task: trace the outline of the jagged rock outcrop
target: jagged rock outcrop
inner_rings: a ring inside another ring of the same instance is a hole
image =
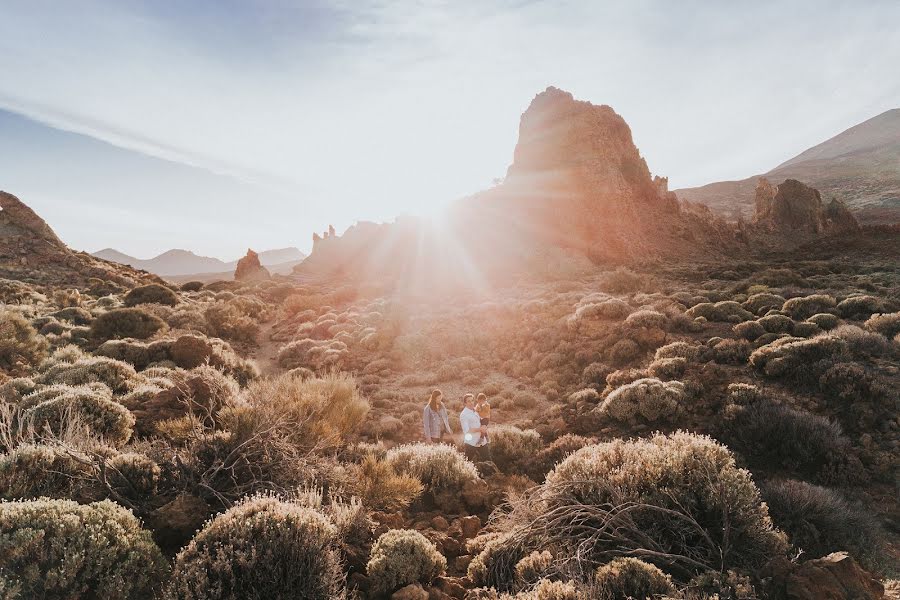
[[[313,254],[294,270],[299,274],[321,274],[356,273],[384,278],[388,272],[404,280],[419,276],[430,284],[477,275],[489,282],[523,273],[575,272],[589,268],[591,263],[621,263],[666,257],[698,255],[714,250],[720,252],[739,245],[737,231],[705,210],[682,210],[665,177],[653,177],[633,141],[628,125],[612,108],[576,100],[570,93],[551,87],[537,95],[522,116],[513,161],[502,184],[454,203],[444,224],[436,228],[402,219],[391,225],[362,224],[341,235],[314,236]]]
[[[754,224],[763,230],[784,234],[806,233],[815,234],[836,234],[847,233],[859,230],[859,226],[855,218],[839,200],[833,199],[827,206],[823,205],[819,191],[797,180],[789,179],[775,187],[765,178],[760,178],[756,187]]]
[[[270,279],[271,275],[267,269],[261,264],[258,253],[249,248],[247,254],[239,260],[236,266],[234,277],[235,281],[258,281]]]
[[[109,292],[146,283],[162,281],[157,277],[125,266],[95,258],[86,253],[73,251],[66,246],[45,221],[17,197],[5,192],[0,192],[0,278],[22,281],[30,284],[86,288]]]

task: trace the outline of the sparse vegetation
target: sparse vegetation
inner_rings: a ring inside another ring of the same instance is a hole
[[[381,535],[373,547],[366,569],[376,593],[387,594],[409,584],[418,582],[427,583],[445,571],[446,559],[438,551],[434,544],[416,530],[398,530],[394,529]]]

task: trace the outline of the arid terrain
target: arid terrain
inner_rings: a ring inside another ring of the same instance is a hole
[[[14,191],[0,195],[0,531],[0,599],[173,599],[618,600],[819,600],[900,598],[900,234],[894,226],[860,224],[853,203],[833,198],[801,175],[753,180],[740,223],[669,191],[667,179],[652,175],[624,119],[613,110],[548,87],[522,115],[513,162],[498,185],[455,203],[441,219],[406,219],[314,234],[313,251],[287,275],[270,271],[253,250],[237,263],[234,275],[215,281],[166,278],[67,248],[54,233],[52,215],[36,215]],[[484,393],[491,405],[490,442],[477,460],[466,459],[459,416],[465,393]],[[423,441],[423,408],[434,389],[441,389],[451,431],[439,445]]]

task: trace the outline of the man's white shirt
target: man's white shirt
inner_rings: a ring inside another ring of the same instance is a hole
[[[464,437],[464,443],[473,446],[479,446],[481,439],[481,432],[472,430],[481,428],[481,420],[479,414],[471,408],[466,407],[460,414],[460,424]]]

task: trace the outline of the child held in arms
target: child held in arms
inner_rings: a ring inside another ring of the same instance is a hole
[[[487,399],[486,393],[479,393],[476,398],[475,407],[475,411],[479,414],[481,425],[483,429],[482,434],[482,444],[485,445],[489,443],[489,434],[488,430],[491,418],[491,406]]]

